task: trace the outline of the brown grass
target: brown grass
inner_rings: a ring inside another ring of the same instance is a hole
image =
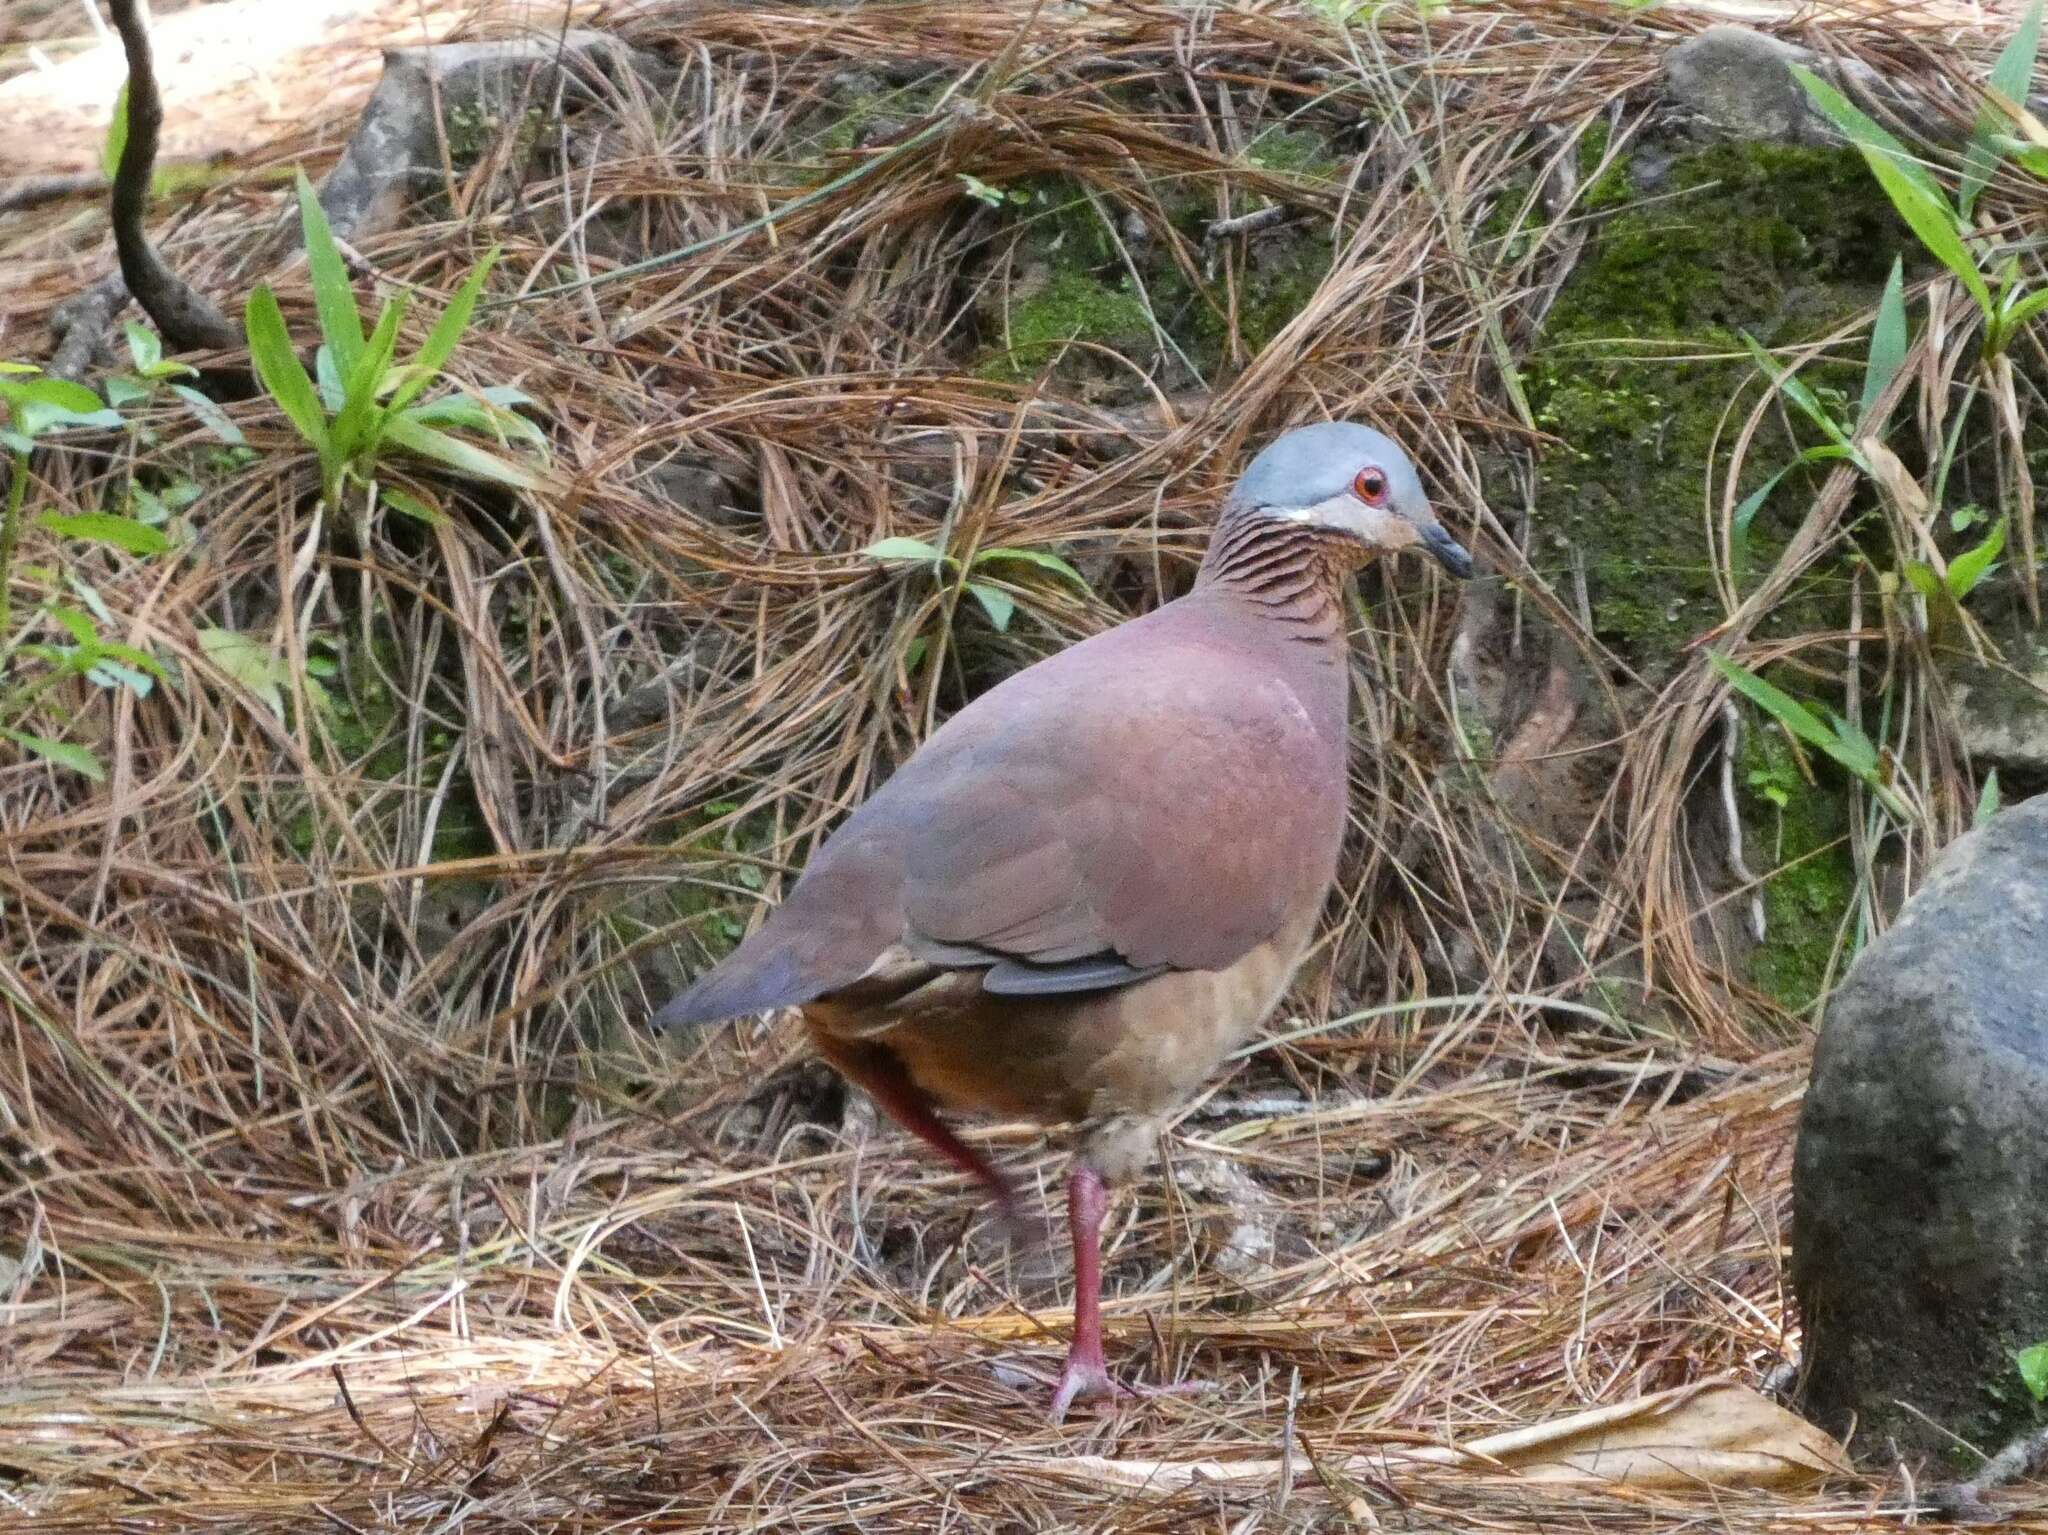
[[[565,287],[485,314],[454,365],[470,384],[516,382],[541,402],[557,452],[549,492],[508,502],[438,485],[447,524],[315,522],[316,468],[267,404],[234,406],[257,457],[195,470],[208,439],[170,405],[137,437],[37,458],[31,504],[87,507],[187,471],[203,486],[177,558],[77,555],[32,532],[23,558],[89,578],[132,643],[181,674],[149,697],[57,690],[34,725],[94,746],[112,771],[103,787],[21,760],[0,769],[0,1529],[1184,1529],[1852,1526],[1893,1515],[1908,1489],[1882,1475],[1808,1496],[1552,1492],[1458,1469],[1269,1498],[1114,1495],[1045,1474],[1067,1450],[1164,1457],[1277,1454],[1288,1418],[1314,1454],[1471,1435],[1722,1372],[1756,1381],[1797,1353],[1781,1272],[1790,1144],[1805,1059],[1695,948],[1688,796],[1724,696],[1701,663],[1637,708],[1600,833],[1507,881],[1485,847],[1499,814],[1462,771],[1443,681],[1460,618],[1453,593],[1409,569],[1369,579],[1359,609],[1355,841],[1326,937],[1276,1033],[1329,1023],[1247,1061],[1182,1122],[1157,1179],[1112,1214],[1112,1344],[1124,1368],[1219,1388],[1049,1429],[1035,1385],[1061,1347],[1063,1262],[999,1247],[965,1186],[837,1094],[783,1028],[749,1024],[668,1049],[639,1027],[661,993],[971,686],[1179,589],[1245,443],[1321,410],[1381,421],[1417,448],[1449,520],[1590,656],[1564,582],[1522,557],[1517,509],[1481,505],[1478,449],[1526,446],[1499,372],[1576,250],[1574,217],[1531,200],[1514,259],[1478,232],[1516,172],[1567,163],[1590,123],[1619,115],[1695,12],[1517,0],[1344,37],[1291,11],[943,0],[896,10],[653,8],[618,24],[681,68],[674,113],[630,92],[579,122],[571,164],[521,170],[509,134],[415,223],[364,251],[380,280],[446,294],[488,243],[507,251],[492,293]],[[1225,217],[1275,198],[1335,227],[1341,258],[1302,314],[1263,349],[1147,410],[1065,386],[977,377],[963,325],[1006,304],[1013,227],[978,213],[959,176],[1006,184],[1056,174],[1173,243],[1219,313],[1237,312],[1243,246],[1204,248],[1165,219],[1162,198],[1193,186]],[[950,516],[953,546],[1058,548],[1085,566],[1094,592],[1020,576],[1018,622],[995,637],[941,588],[856,558],[879,535],[930,535]],[[23,356],[44,312],[102,258],[75,208],[0,230],[0,338]],[[265,271],[270,183],[253,179],[165,217],[166,250],[200,286],[231,294]],[[1586,975],[1539,985],[1538,949],[1588,890],[1605,903],[1575,934],[1592,963],[1643,950],[1664,1025],[1644,1033],[1543,1007],[1603,1002]],[[895,65],[954,101],[856,150],[818,145],[835,74]],[[1246,125],[1297,113],[1325,128],[1368,123],[1351,179],[1321,183],[1245,165]],[[1827,43],[1939,75],[1973,38],[1913,16],[1834,22]],[[245,631],[282,659],[283,716],[202,651],[202,627]],[[1936,813],[1909,840],[1916,861],[1966,817],[1968,781],[1935,747],[1910,769]],[[654,471],[671,455],[724,474],[747,512],[711,514],[662,495]],[[1490,980],[1484,1001],[1424,1003],[1446,932],[1469,935]],[[980,1133],[1047,1191],[1058,1165],[1020,1128]],[[1804,546],[1817,556],[1841,538],[1842,488],[1816,501]],[[313,334],[303,266],[270,274],[300,335]],[[321,164],[335,125],[313,124],[273,159]],[[308,656],[341,659],[324,713],[306,688]],[[1959,364],[1943,352],[1906,386],[1939,394]],[[631,255],[693,246],[688,261],[622,276]],[[805,188],[862,165],[851,184],[799,207]],[[1839,672],[1843,635],[1799,643]]]

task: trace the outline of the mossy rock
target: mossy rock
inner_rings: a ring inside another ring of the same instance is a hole
[[[1560,442],[1539,462],[1534,545],[1539,564],[1558,565],[1575,555],[1585,565],[1594,629],[1641,674],[1654,681],[1675,665],[1685,642],[1720,619],[1704,521],[1709,468],[1729,437],[1729,402],[1757,380],[1742,334],[1769,346],[1813,338],[1875,304],[1895,255],[1917,250],[1858,155],[1849,150],[1746,143],[1686,147],[1663,164],[1653,186],[1632,183],[1626,156],[1588,189],[1592,207],[1608,209],[1548,318],[1523,375],[1537,423]],[[1760,562],[1788,535],[1815,481],[1802,472],[1789,475],[1755,520],[1750,544]],[[1751,446],[1739,488],[1746,495],[1807,444],[1790,440],[1774,418]],[[1842,581],[1823,572],[1776,615],[1776,623],[1817,626],[1838,601]],[[1801,376],[1819,390],[1854,391],[1861,375],[1844,365],[1810,366]],[[1589,172],[1603,149],[1596,137],[1584,147]]]

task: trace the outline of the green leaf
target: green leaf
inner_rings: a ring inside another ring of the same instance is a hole
[[[471,478],[528,490],[535,488],[538,482],[532,472],[520,465],[420,423],[404,413],[387,420],[384,436],[391,442],[415,454],[438,462]]]
[[[239,428],[218,404],[195,388],[185,385],[171,385],[172,392],[185,402],[209,433],[218,440],[232,447],[246,447],[246,440]]]
[[[1847,100],[1839,91],[1803,67],[1794,64],[1791,69],[1816,105],[1857,148],[1899,213],[1932,254],[1942,261],[1971,294],[1987,317],[1993,312],[1991,295],[1976,262],[1960,236],[1957,215],[1929,173],[1895,137]]]
[[[129,83],[125,78],[117,94],[100,155],[100,165],[104,178],[110,182],[115,178],[127,143],[129,131]]]
[[[1947,590],[1960,603],[1985,576],[2005,545],[2008,519],[2001,517],[1982,541],[1948,563]]]
[[[1868,160],[1874,155],[1892,163],[1928,197],[1942,202],[1941,191],[1929,172],[1896,137],[1851,102],[1832,85],[1801,65],[1793,64],[1790,69],[1815,105]]]
[[[1746,572],[1749,564],[1749,535],[1754,519],[1776,486],[1800,463],[1796,460],[1776,471],[1739,503],[1731,518],[1731,560],[1738,572]]]
[[[123,327],[132,361],[138,374],[146,374],[163,361],[160,336],[145,326],[130,320]]]
[[[89,645],[96,642],[98,633],[97,626],[93,618],[78,610],[63,604],[55,604],[49,610],[49,616],[59,624],[78,644]]]
[[[119,661],[128,666],[162,680],[168,680],[168,674],[162,663],[152,656],[134,647],[111,641],[95,641],[95,649],[101,657]]]
[[[148,385],[139,379],[117,374],[106,377],[104,387],[109,405],[118,409],[127,407],[149,399],[152,392]]]
[[[1984,825],[2000,809],[2001,793],[1997,772],[1995,768],[1988,772],[1977,802],[1972,821],[1973,828]],[[2048,1359],[2043,1359],[2044,1380],[2048,1380]],[[2048,1394],[2037,1391],[2037,1395]]]
[[[2035,0],[1995,62],[1988,83],[2008,99],[2024,107],[2035,68],[2043,14],[2042,0]],[[1958,207],[1966,221],[1980,192],[1988,183],[2000,158],[1996,143],[2007,127],[2006,117],[1988,102],[1981,108],[1966,152],[1958,197]]]
[[[28,751],[57,765],[74,771],[95,782],[105,782],[106,772],[90,749],[73,744],[60,742],[14,729],[5,729],[0,733]]]
[[[457,292],[411,363],[412,371],[391,400],[391,409],[401,409],[418,395],[445,367],[467,327],[482,287],[498,256],[498,248],[494,246],[488,251]]]
[[[962,172],[957,177],[967,195],[989,206],[1000,208],[1006,202],[1006,195],[1002,190],[979,178]]]
[[[364,347],[362,326],[350,280],[324,212],[308,179],[301,170],[295,177],[305,247],[318,318],[323,337],[333,351],[338,370],[345,378],[354,368]]]
[[[434,527],[444,526],[449,520],[445,515],[418,497],[398,486],[380,483],[378,490],[381,501],[402,514]]]
[[[197,635],[201,650],[214,665],[233,681],[257,697],[281,720],[285,712],[281,687],[283,664],[276,655],[250,635],[220,628],[200,628]]]
[[[86,672],[87,679],[100,687],[110,689],[126,686],[137,698],[145,698],[154,690],[155,682],[153,678],[112,659],[101,657]]]
[[[106,513],[92,513],[73,515],[47,513],[38,518],[42,525],[61,536],[114,546],[134,554],[146,556],[166,553],[171,547],[169,539],[157,529],[130,518]]]
[[[0,398],[5,398],[18,407],[36,405],[55,416],[85,417],[101,412],[103,404],[101,398],[86,386],[55,377],[37,377],[28,381],[0,383]]]
[[[2020,1351],[2014,1357],[2024,1384],[2037,1401],[2048,1402],[2048,1342],[2042,1342]]]
[[[988,562],[1011,561],[1027,563],[1055,573],[1070,581],[1084,592],[1089,590],[1087,581],[1072,565],[1059,555],[1040,549],[1014,547],[998,547],[981,551],[972,562],[977,566]]]
[[[405,414],[421,424],[459,426],[491,434],[502,443],[515,439],[539,449],[545,457],[546,437],[533,422],[479,398],[452,394],[409,408]]]
[[[293,348],[277,300],[267,285],[257,284],[245,307],[245,328],[253,360],[262,383],[303,436],[326,459],[332,451],[325,416],[308,375]]]
[[[2003,322],[2003,328],[2008,332],[2014,332],[2040,314],[2044,308],[2048,308],[2048,288],[2025,296],[2012,305]]]
[[[1905,580],[1918,593],[1931,601],[1945,599],[1947,595],[1946,588],[1935,575],[1931,567],[1920,561],[1908,561],[1901,568]]]
[[[1902,260],[1895,258],[1881,298],[1873,328],[1857,421],[1859,431],[1868,433],[1880,430],[1884,422],[1871,419],[1875,402],[1890,384],[1903,363],[1908,345],[1908,325],[1903,298]]]
[[[884,564],[917,562],[937,564],[948,560],[940,550],[929,542],[911,537],[895,536],[878,540],[860,550],[861,557]]]
[[[336,457],[352,461],[362,450],[373,447],[379,425],[385,415],[378,403],[378,388],[395,350],[398,327],[406,307],[403,293],[385,304],[375,331],[358,356],[356,364],[342,384],[343,404],[332,425]]]
[[[323,342],[316,347],[313,375],[318,396],[327,414],[331,417],[337,415],[347,403],[346,387],[332,348]]]
[[[1006,632],[1017,606],[1015,600],[1000,588],[979,581],[967,581],[966,588],[983,609],[995,629]]]
[[[1745,331],[1740,336],[1757,365],[1774,387],[1811,419],[1837,446],[1854,455],[1847,433],[1808,386],[1791,373],[1780,368],[1760,344]]]
[[[1888,808],[1903,817],[1905,807],[1877,777],[1877,753],[1865,736],[1842,723],[1833,729],[1803,704],[1759,676],[1719,653],[1710,652],[1707,658],[1717,673],[1735,689],[1754,703],[1790,733],[1820,751],[1859,777]]]

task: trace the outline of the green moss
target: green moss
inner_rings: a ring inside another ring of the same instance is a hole
[[[1187,381],[1189,365],[1206,378],[1235,354],[1221,292],[1205,290],[1177,263],[1166,238],[1118,240],[1081,187],[1070,180],[1048,178],[1013,189],[1008,214],[1018,222],[1011,265],[1020,277],[1001,307],[983,311],[985,345],[977,366],[981,376],[1013,380],[1031,376],[1056,357],[1063,385],[1089,394],[1138,390],[1134,375],[1070,344],[1078,340],[1112,348],[1169,384]],[[1308,303],[1330,268],[1334,251],[1327,231],[1295,228],[1256,237],[1237,272],[1236,332],[1244,351],[1253,352],[1267,344]],[[1322,139],[1302,130],[1271,130],[1255,139],[1246,159],[1269,168],[1310,176],[1335,166]],[[1162,208],[1182,237],[1196,241],[1215,208],[1201,187],[1162,191]]]
[[[1319,134],[1301,127],[1273,127],[1259,134],[1247,146],[1244,154],[1247,161],[1260,169],[1322,181],[1336,180],[1342,172],[1341,162],[1331,154],[1327,141]]]
[[[1705,471],[1724,444],[1723,419],[1730,399],[1755,376],[1740,339],[1745,331],[1769,345],[1806,337],[1875,302],[1894,254],[1912,245],[1857,155],[1849,150],[1722,144],[1678,158],[1653,200],[1622,208],[1606,217],[1548,319],[1543,344],[1526,365],[1525,380],[1538,423],[1562,442],[1539,466],[1539,525],[1556,530],[1586,563],[1595,629],[1640,669],[1655,674],[1693,636],[1720,618],[1703,519]],[[1793,474],[1752,529],[1753,546],[1766,559],[1791,528],[1788,514],[1812,482]],[[1773,420],[1748,454],[1742,491],[1751,489],[1797,451]],[[1775,623],[1815,622],[1830,599],[1824,574],[1777,612]],[[1626,165],[1618,162],[1593,187],[1604,206],[1627,197]],[[1855,387],[1854,369],[1812,368],[1804,376],[1816,386]],[[1587,172],[1597,165],[1605,144],[1592,134],[1580,151]]]
[[[1749,958],[1750,981],[1791,1012],[1810,1007],[1840,974],[1837,951],[1856,890],[1856,873],[1847,840],[1849,801],[1840,787],[1825,780],[1807,783],[1788,744],[1776,728],[1752,718],[1745,730],[1740,761],[1745,820],[1753,836],[1748,861],[1765,878],[1762,890],[1767,937]]]
[[[1115,286],[1084,271],[1066,268],[1055,271],[1039,290],[1013,304],[1006,315],[1007,345],[983,366],[985,376],[1015,379],[1030,375],[1073,341],[1089,341],[1121,349],[1148,339],[1152,331],[1145,304],[1126,278]]]

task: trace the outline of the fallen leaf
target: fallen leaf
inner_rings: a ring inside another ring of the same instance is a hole
[[[1848,1468],[1841,1445],[1822,1431],[1737,1381],[1710,1380],[1455,1445],[1397,1446],[1368,1455],[1323,1459],[1324,1468],[1385,1478],[1408,1466],[1448,1466],[1548,1483],[1626,1485],[1639,1488],[1780,1487],[1810,1483]],[[1033,1462],[1033,1468],[1056,1477],[1136,1489],[1171,1491],[1206,1483],[1273,1483],[1288,1471],[1289,1463],[1274,1459],[1231,1461],[1124,1460],[1085,1456]],[[1297,1480],[1308,1470],[1297,1462],[1291,1469]]]

